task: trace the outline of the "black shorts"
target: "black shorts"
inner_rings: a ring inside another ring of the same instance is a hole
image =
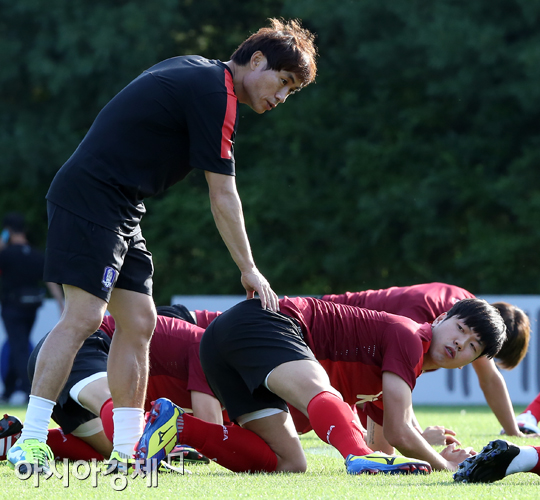
[[[48,201],[47,206],[49,223],[45,261],[44,281],[75,286],[109,302],[111,293],[114,287],[152,295],[152,284],[153,266],[151,254],[146,248],[146,243],[141,232],[127,238],[115,232],[86,220]]]
[[[107,363],[111,341],[110,337],[99,329],[85,341],[75,358],[72,369],[67,381],[60,394],[52,413],[52,417],[61,428],[65,434],[70,434],[80,425],[96,418],[95,414],[84,408],[71,398],[70,391],[75,384],[94,374],[107,371]],[[36,346],[30,357],[28,365],[28,375],[31,382],[33,380],[37,357],[47,334]]]
[[[239,303],[216,318],[207,328],[202,338],[200,346],[200,357],[202,366],[210,387],[213,392],[226,409],[231,420],[235,420],[242,415],[267,408],[275,408],[288,411],[286,402],[264,386],[265,378],[276,367],[286,362],[300,360],[311,360],[317,362],[312,352],[306,344],[299,324],[292,318],[282,314],[263,309],[259,299],[251,299]]]

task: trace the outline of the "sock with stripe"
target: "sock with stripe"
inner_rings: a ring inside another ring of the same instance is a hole
[[[345,459],[350,454],[358,456],[367,455],[373,452],[367,445],[364,439],[359,425],[349,405],[336,395],[330,392],[322,392],[313,398],[308,405],[307,409],[311,425],[313,429],[320,439],[335,447],[342,455]]]

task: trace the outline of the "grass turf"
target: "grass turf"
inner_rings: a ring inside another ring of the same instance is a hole
[[[451,499],[455,498],[476,499],[531,499],[540,497],[540,477],[533,474],[515,474],[497,483],[474,485],[454,483],[451,472],[435,472],[428,476],[346,475],[343,460],[336,450],[320,440],[311,432],[301,438],[308,460],[308,472],[304,474],[235,474],[213,463],[209,465],[185,466],[192,474],[159,474],[157,487],[148,487],[145,478],[128,479],[125,489],[117,491],[112,487],[110,479],[98,474],[96,478],[98,485],[93,488],[91,479],[79,480],[70,475],[69,487],[64,488],[64,480],[53,477],[46,481],[41,479],[37,488],[33,477],[24,482],[17,478],[6,462],[0,463],[0,498],[35,498],[55,500],[62,498],[104,499],[128,497],[170,499],[187,498],[206,499],[253,498],[292,499],[339,498],[394,499]],[[500,426],[487,407],[418,407],[416,411],[420,425],[443,425],[456,431],[463,446],[471,446],[478,451],[491,440],[498,437]],[[540,445],[540,439],[508,438],[519,445],[532,444]],[[0,411],[24,417],[24,408],[0,408]],[[117,481],[117,488],[124,486]]]

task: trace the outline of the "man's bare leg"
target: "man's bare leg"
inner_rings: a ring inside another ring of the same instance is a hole
[[[107,305],[105,301],[77,287],[64,285],[65,303],[64,311],[58,323],[49,334],[38,355],[31,393],[31,400],[29,404],[21,440],[34,438],[45,443],[50,415],[46,418],[42,413],[38,411],[38,419],[34,419],[33,400],[41,401],[37,405],[44,408],[49,401],[51,410],[70,373],[76,354],[86,339],[99,328]]]
[[[148,375],[148,354],[150,340],[155,327],[156,319],[156,312],[152,297],[144,294],[122,289],[114,289],[109,305],[109,310],[114,318],[116,327],[111,346],[108,363],[108,382],[114,404],[114,419],[115,431],[113,448],[122,455],[131,456],[135,445],[141,436],[144,424],[143,406],[146,394]]]
[[[76,354],[86,339],[99,328],[106,309],[106,302],[77,287],[64,285],[65,307],[62,316],[43,344],[37,359],[33,383],[22,434],[18,441],[8,450],[7,459],[10,466],[24,473],[36,466],[28,464],[38,464],[42,471],[48,471],[48,463],[54,458],[51,449],[46,443],[51,416],[56,400],[70,373]]]

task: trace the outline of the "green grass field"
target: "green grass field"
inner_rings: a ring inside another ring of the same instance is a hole
[[[494,484],[472,485],[454,483],[451,472],[435,472],[427,476],[389,476],[381,474],[374,476],[348,476],[345,472],[343,460],[336,450],[319,440],[314,433],[310,432],[301,438],[308,458],[308,472],[304,474],[249,475],[232,473],[215,464],[208,465],[185,466],[192,474],[159,474],[157,487],[147,487],[145,478],[129,479],[126,487],[122,492],[112,488],[109,477],[97,476],[98,487],[93,487],[90,479],[79,480],[70,475],[69,487],[65,488],[62,480],[54,477],[35,486],[33,477],[26,481],[19,480],[5,462],[0,464],[1,485],[0,499],[13,498],[55,500],[66,498],[103,499],[128,497],[170,499],[188,498],[199,499],[260,498],[283,499],[347,498],[382,499],[476,499],[480,500],[503,499],[527,499],[540,498],[540,477],[532,474],[516,474]],[[496,438],[501,427],[489,410],[483,407],[417,407],[416,412],[420,425],[443,425],[456,431],[463,445],[472,447],[478,451],[491,440]],[[517,444],[540,444],[540,439],[510,438]],[[2,414],[6,412],[24,417],[24,408],[0,408]]]

